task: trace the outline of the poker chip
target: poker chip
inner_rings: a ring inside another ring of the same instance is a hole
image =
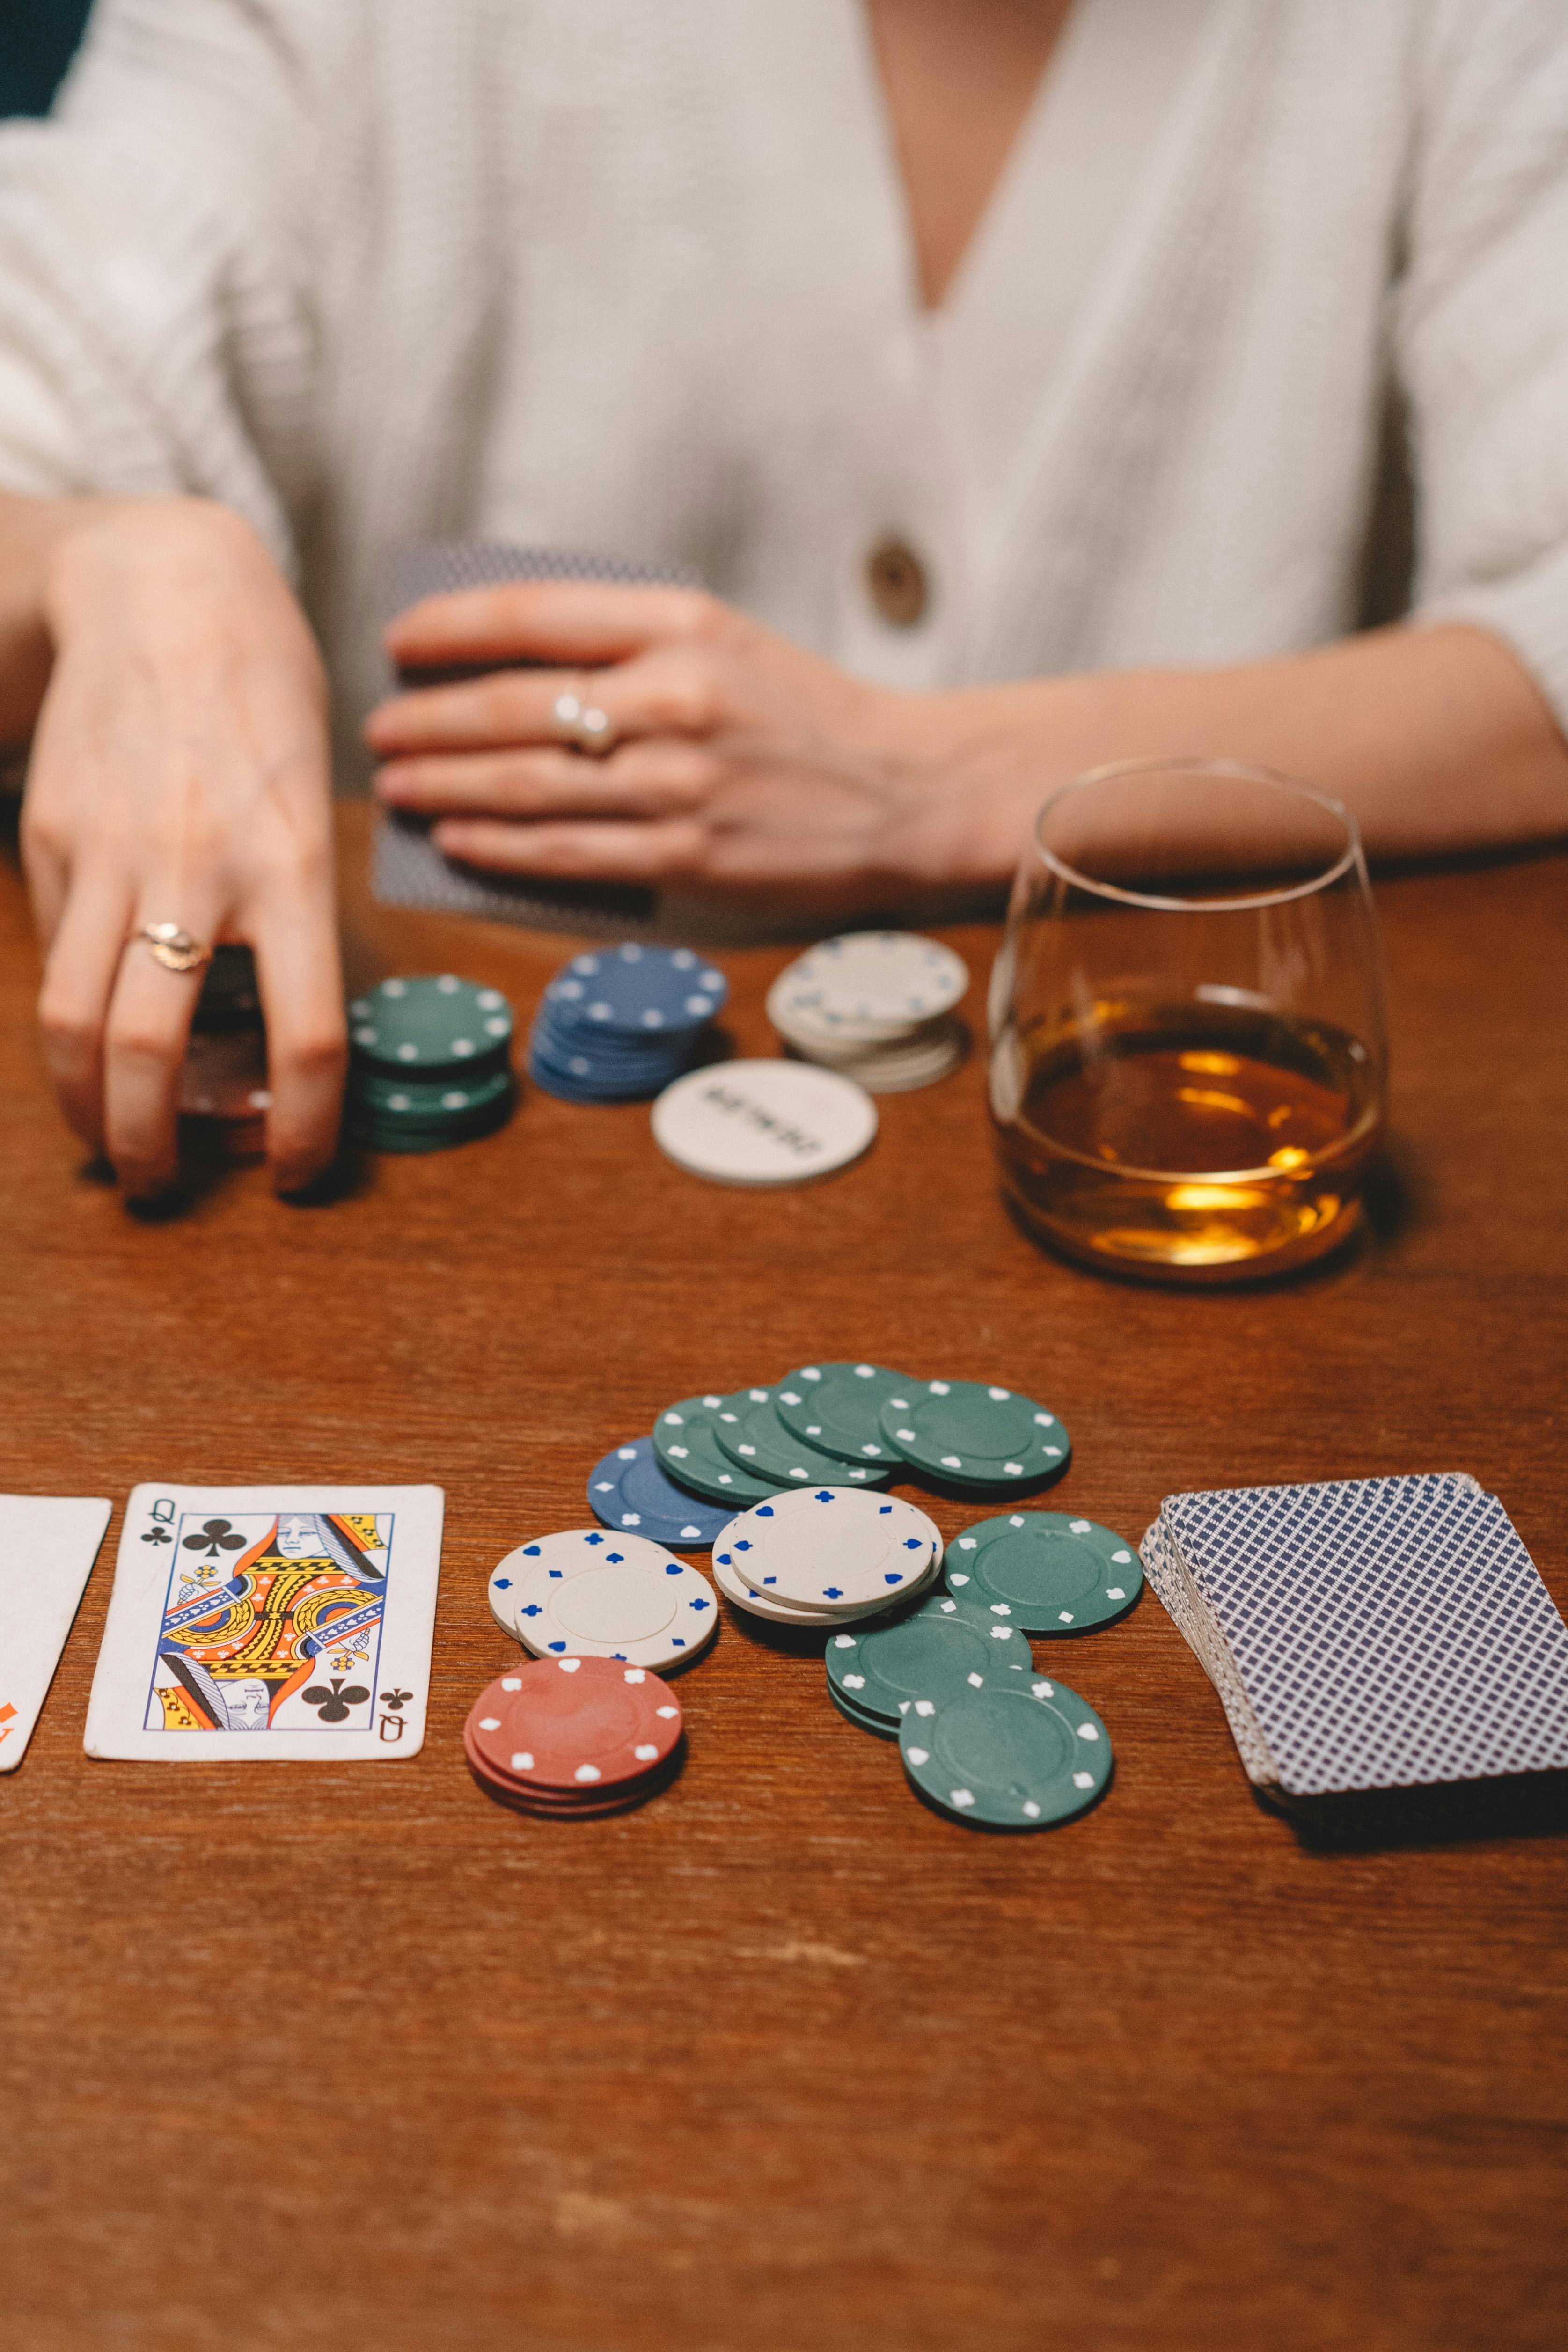
[[[941,1556],[941,1537],[929,1518],[910,1504],[851,1486],[823,1486],[782,1493],[745,1512],[715,1545],[714,1561],[731,1569],[753,1596],[830,1620],[846,1612],[891,1605],[925,1588],[934,1577]]]
[[[850,1076],[871,1092],[904,1091],[931,1083],[955,1066],[967,1050],[968,1034],[952,1013],[968,988],[969,973],[962,960],[938,942],[908,932],[860,932],[828,940],[795,961],[775,981],[767,999],[768,1017],[791,1051],[805,1059]]]
[[[988,1490],[1040,1484],[1061,1474],[1070,1454],[1070,1439],[1064,1424],[1033,1400],[1000,1386],[973,1381],[939,1380],[912,1385],[884,1402],[879,1413],[882,1433],[906,1462],[936,1480],[964,1489]]]
[[[847,1463],[898,1464],[900,1454],[881,1432],[880,1407],[896,1394],[907,1394],[915,1384],[908,1374],[866,1362],[828,1362],[804,1366],[789,1373],[773,1392],[774,1409],[785,1428],[822,1452]]]
[[[216,947],[204,974],[191,1025],[176,1097],[183,1140],[226,1161],[237,1162],[266,1157],[266,1114],[271,1104],[267,1042],[252,950],[247,946],[226,942]]]
[[[737,1609],[767,1622],[799,1631],[811,1631],[885,1614],[889,1604],[885,1601],[874,1601],[858,1611],[818,1612],[788,1606],[757,1593],[741,1576],[726,1546],[726,1537],[721,1534],[715,1541],[711,1565],[713,1580],[721,1591]]]
[[[992,1684],[946,1698],[919,1694],[900,1718],[900,1756],[910,1784],[928,1804],[947,1817],[972,1825],[1015,1831],[1042,1830],[1080,1813],[1095,1802],[1109,1781],[1112,1762],[1110,1740],[1102,1722],[1079,1696],[1046,1675],[1037,1675],[1017,1689]]]
[[[445,1149],[494,1132],[509,1119],[517,1096],[510,1063],[512,1010],[500,992],[448,974],[389,978],[349,1005],[351,1055],[344,1100],[344,1132],[350,1141],[377,1151],[425,1152]]]
[[[533,1540],[511,1552],[496,1573],[510,1573],[511,1619],[518,1640],[541,1657],[580,1656],[605,1657],[665,1673],[690,1663],[717,1631],[718,1614],[711,1589],[702,1575],[654,1541],[597,1528],[560,1531]]]
[[[864,1712],[854,1706],[831,1682],[828,1686],[830,1701],[840,1715],[856,1727],[890,1743],[896,1743],[900,1735],[897,1718],[891,1721]]]
[[[1033,1663],[1025,1633],[1005,1624],[989,1623],[949,1604],[952,1596],[936,1594],[893,1623],[859,1632],[840,1632],[830,1634],[825,1654],[828,1678],[837,1696],[853,1707],[895,1726],[917,1696],[947,1702],[1005,1678],[1033,1675]]]
[[[586,1484],[589,1507],[605,1525],[676,1549],[710,1549],[715,1537],[733,1515],[732,1507],[718,1507],[683,1491],[662,1470],[650,1435],[631,1440],[607,1453],[595,1465]]]
[[[742,1467],[719,1447],[713,1419],[726,1400],[719,1392],[682,1400],[662,1411],[656,1418],[652,1437],[659,1465],[668,1478],[707,1500],[740,1508],[764,1499],[777,1489],[776,1483]]]
[[[683,1732],[679,1702],[647,1668],[593,1656],[533,1661],[491,1682],[476,1701],[464,1726],[464,1748],[470,1769],[488,1792],[519,1810],[553,1818],[590,1818],[641,1801],[672,1777]]]
[[[762,1188],[801,1185],[835,1173],[862,1157],[876,1136],[879,1116],[870,1097],[855,1082],[833,1071],[780,1059],[736,1061],[689,1072],[658,1095],[650,1118],[655,1140],[668,1158],[689,1172],[721,1183]]]
[[[838,1484],[853,1483],[876,1487],[886,1486],[890,1474],[879,1465],[862,1463],[847,1465],[803,1439],[784,1423],[773,1391],[754,1386],[723,1398],[710,1424],[720,1450],[742,1469],[777,1486],[828,1481]]]
[[[712,1021],[726,1001],[729,987],[723,974],[689,949],[670,950],[627,941],[615,947],[575,954],[547,984],[531,1034],[528,1067],[536,1083],[563,1099],[584,1103],[645,1100],[658,1094],[691,1066],[710,1035]]]
[[[980,1521],[955,1538],[946,1563],[946,1580],[952,1591],[994,1610],[1007,1610],[1009,1622],[1024,1632],[1042,1635],[1066,1635],[1094,1630],[1115,1622],[1133,1607],[1142,1588],[1142,1576],[1136,1549],[1111,1530],[1082,1517],[1058,1513],[1022,1513]]]

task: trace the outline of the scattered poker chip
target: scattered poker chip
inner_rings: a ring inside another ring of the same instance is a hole
[[[351,1055],[344,1098],[344,1131],[350,1141],[374,1150],[416,1153],[442,1150],[494,1132],[509,1119],[517,1096],[510,1061],[513,1023],[510,1006],[498,991],[448,974],[389,978],[349,1005]]]
[[[1016,1831],[1043,1829],[1078,1815],[1094,1803],[1109,1781],[1112,1764],[1111,1743],[1102,1722],[1079,1696],[1047,1676],[1037,1675],[1020,1689],[989,1685],[942,1701],[927,1694],[917,1696],[900,1720],[899,1748],[912,1787],[935,1811],[966,1824]]]
[[[742,1469],[777,1486],[828,1481],[879,1487],[887,1485],[890,1473],[878,1463],[847,1465],[799,1437],[781,1419],[774,1392],[763,1388],[750,1388],[723,1398],[712,1418],[711,1430],[720,1450]]]
[[[879,1415],[883,1434],[911,1466],[942,1482],[960,1488],[986,1490],[1040,1484],[1062,1473],[1070,1454],[1070,1439],[1064,1424],[1033,1400],[1000,1386],[974,1381],[940,1380],[913,1385],[885,1402]]]
[[[464,1746],[470,1768],[489,1793],[521,1809],[557,1817],[586,1818],[637,1801],[668,1780],[683,1732],[679,1699],[647,1669],[593,1656],[533,1661],[491,1682],[477,1699],[465,1725]]]
[[[836,1072],[781,1059],[737,1061],[692,1071],[664,1089],[652,1108],[651,1121],[655,1141],[668,1159],[688,1171],[722,1184],[763,1188],[805,1184],[841,1171],[864,1155],[879,1128],[876,1107],[863,1088]]]
[[[829,1362],[804,1366],[789,1373],[773,1393],[779,1419],[791,1433],[827,1454],[847,1463],[899,1464],[898,1451],[881,1432],[880,1407],[895,1394],[907,1394],[915,1384],[908,1374],[866,1362]]]
[[[989,1624],[963,1611],[944,1606],[950,1596],[937,1595],[889,1626],[830,1634],[825,1655],[828,1678],[837,1695],[851,1706],[895,1724],[917,1696],[948,1701],[1006,1677],[1034,1674],[1028,1642],[1022,1632],[1004,1623]]]
[[[654,947],[628,941],[616,947],[574,954],[546,985],[530,1039],[529,1067],[537,1084],[563,1099],[583,1103],[645,1100],[658,1094],[691,1066],[710,1034],[712,1021],[726,1001],[729,987],[723,974],[690,950]]]
[[[952,1591],[982,1606],[1009,1611],[1009,1622],[1026,1633],[1062,1636],[1100,1628],[1121,1619],[1137,1602],[1143,1582],[1136,1549],[1109,1528],[1067,1513],[1016,1513],[975,1523],[952,1542],[946,1564],[946,1581]]]
[[[633,1439],[607,1453],[595,1465],[586,1485],[589,1506],[605,1525],[676,1549],[710,1549],[714,1538],[733,1515],[733,1506],[715,1506],[682,1490],[661,1469],[651,1435]]]
[[[779,975],[767,997],[768,1017],[793,1053],[853,1077],[871,1092],[902,1091],[931,1083],[958,1065],[967,1049],[968,1034],[952,1012],[968,989],[969,972],[958,957],[938,942],[907,932],[861,932],[834,938],[805,952]]]
[[[905,1600],[933,1580],[941,1556],[941,1538],[931,1519],[910,1504],[853,1487],[826,1486],[782,1493],[747,1511],[715,1548],[715,1563],[722,1548],[731,1567],[755,1596],[790,1607],[832,1616]]]
[[[689,1664],[715,1634],[719,1616],[711,1589],[703,1575],[652,1540],[596,1528],[558,1531],[515,1549],[496,1573],[509,1573],[511,1622],[518,1639],[539,1657],[598,1656],[663,1672]]]
[[[738,1509],[764,1499],[777,1489],[774,1482],[742,1468],[721,1450],[713,1427],[714,1418],[725,1401],[721,1394],[712,1392],[682,1400],[665,1409],[656,1418],[652,1437],[659,1465],[670,1479],[705,1499]]]
[[[899,1736],[899,1723],[897,1718],[890,1720],[863,1711],[853,1705],[831,1681],[828,1685],[829,1698],[837,1712],[855,1727],[889,1743],[896,1743]]]

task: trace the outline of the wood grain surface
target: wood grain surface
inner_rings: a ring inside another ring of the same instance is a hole
[[[727,1612],[715,1650],[682,1683],[690,1759],[672,1790],[634,1815],[574,1826],[511,1817],[471,1784],[458,1730],[476,1691],[514,1654],[486,1608],[487,1570],[528,1534],[584,1522],[589,1467],[679,1394],[772,1378],[811,1357],[869,1356],[920,1373],[999,1378],[1059,1406],[1078,1449],[1061,1499],[1135,1538],[1173,1488],[1429,1469],[1468,1469],[1502,1497],[1559,1601],[1565,1601],[1565,862],[1551,856],[1383,883],[1394,1056],[1394,1130],[1376,1237],[1319,1276],[1257,1293],[1183,1295],[1106,1284],[1037,1254],[997,1203],[978,1062],[930,1091],[887,1100],[871,1157],[819,1188],[751,1196],[692,1181],[657,1154],[643,1108],[573,1108],[531,1091],[502,1135],[441,1157],[384,1159],[332,1206],[280,1206],[255,1170],[224,1178],[174,1219],[140,1220],[84,1168],[43,1086],[30,1021],[37,965],[13,865],[0,873],[5,1488],[114,1496],[117,1515],[25,1766],[0,1784],[0,2337],[21,2352],[198,2352],[349,2346],[474,2352],[1036,2352],[1036,2347],[1554,2347],[1563,2341],[1568,2028],[1563,1806],[1538,1780],[1472,1815],[1395,1821],[1348,1845],[1309,1839],[1253,1801],[1212,1689],[1151,1593],[1122,1625],[1071,1646],[1068,1677],[1112,1729],[1118,1774],[1100,1808],[1060,1832],[1005,1842],[950,1826],[908,1794],[895,1752],[843,1723],[826,1699],[818,1644],[775,1644]],[[89,1764],[80,1739],[123,1498],[142,1481],[438,1481],[448,1498],[428,1741],[417,1759],[373,1767]],[[354,976],[450,966],[504,989],[526,1016],[564,943],[364,905],[362,812],[344,813]],[[773,1051],[762,999],[783,952],[728,953],[738,1046]],[[973,966],[978,1013],[994,934],[948,933]]]

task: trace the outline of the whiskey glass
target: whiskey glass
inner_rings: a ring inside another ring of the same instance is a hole
[[[1081,1265],[1152,1280],[1217,1285],[1284,1272],[1338,1246],[1359,1223],[1363,1179],[1384,1123],[1388,1067],[1382,951],[1364,859],[1354,821],[1340,803],[1306,783],[1232,761],[1137,761],[1093,771],[1056,792],[1043,805],[1018,871],[990,988],[990,1103],[1004,1194],[1028,1232]]]

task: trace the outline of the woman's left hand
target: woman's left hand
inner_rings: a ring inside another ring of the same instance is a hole
[[[953,698],[893,692],[864,684],[709,596],[679,589],[554,583],[513,584],[428,599],[402,614],[388,635],[391,654],[405,667],[526,661],[551,665],[406,692],[381,705],[366,722],[366,739],[383,760],[376,788],[384,803],[435,817],[434,838],[446,855],[489,870],[653,885],[691,895],[760,899],[829,911],[1001,877],[1010,870],[1016,845],[989,845],[997,826],[975,824],[939,738],[939,708]],[[611,748],[601,757],[574,748],[557,704],[564,695],[605,714]]]

